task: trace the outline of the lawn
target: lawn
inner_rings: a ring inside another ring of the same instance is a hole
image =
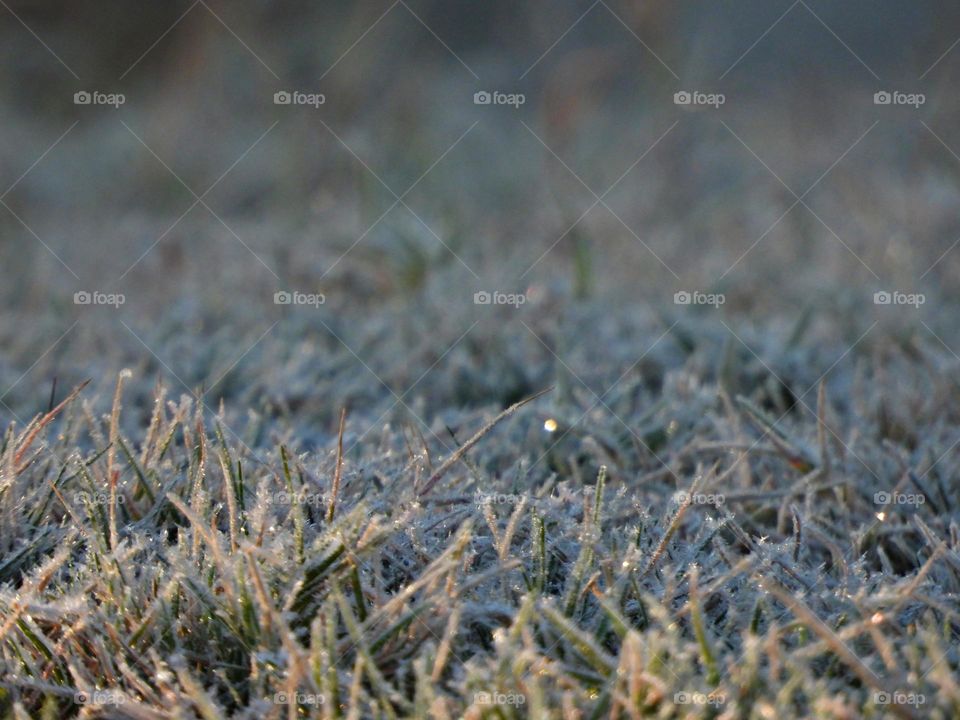
[[[270,718],[949,718],[960,716],[960,315],[958,309],[960,162],[952,46],[960,19],[925,2],[897,21],[921,56],[886,49],[881,31],[813,1],[726,19],[677,11],[560,3],[555,18],[493,2],[489,10],[430,2],[331,8],[265,3],[240,10],[204,2],[134,17],[118,11],[107,34],[95,4],[4,9],[0,216],[0,718]]]

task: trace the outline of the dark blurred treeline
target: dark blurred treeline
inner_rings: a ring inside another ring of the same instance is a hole
[[[841,70],[857,56],[884,81],[919,77],[960,35],[960,4],[933,0],[785,1],[760,0],[672,2],[565,0],[520,3],[515,0],[428,0],[332,2],[249,0],[227,3],[220,1],[135,2],[116,0],[8,0],[7,6],[85,82],[112,84],[149,48],[154,47],[124,80],[130,84],[172,81],[211,60],[204,50],[234,32],[283,79],[309,85],[385,13],[406,16],[403,22],[382,22],[389,32],[372,31],[363,41],[364,51],[351,58],[350,71],[329,79],[373,94],[406,63],[459,64],[431,34],[435,34],[472,67],[488,65],[516,78],[585,13],[577,28],[557,47],[555,60],[572,51],[634,43],[628,33],[616,30],[620,20],[685,81],[715,80],[750,46],[750,63],[742,74],[732,73],[729,82],[746,83],[775,68],[799,74],[823,74]],[[46,87],[77,82],[9,12],[0,8],[0,69],[6,90],[26,96]],[[762,36],[779,19],[778,27]]]
[[[117,120],[124,119],[165,161],[199,186],[206,187],[280,117],[283,131],[271,134],[218,191],[236,193],[223,206],[255,215],[272,197],[286,202],[325,184],[334,190],[373,181],[314,118],[320,117],[363,154],[384,153],[376,165],[392,184],[405,188],[477,118],[470,98],[476,90],[497,88],[527,94],[522,116],[562,153],[581,154],[581,168],[618,146],[655,112],[667,115],[657,134],[678,115],[671,94],[684,87],[728,93],[727,111],[743,113],[753,133],[790,126],[789,135],[820,144],[821,128],[856,113],[873,122],[872,92],[884,88],[929,94],[925,112],[944,124],[960,110],[953,89],[960,65],[960,4],[930,0],[692,0],[688,2],[459,0],[273,1],[269,0],[142,2],[123,0],[8,0],[0,10],[0,118],[7,136],[0,157],[13,181],[73,122],[80,122],[51,162],[40,163],[6,200],[17,210],[42,202],[102,209],[108,200],[121,207],[179,208],[184,190]],[[320,113],[279,112],[271,97],[280,89],[323,92],[330,100]],[[125,93],[128,102],[121,112],[73,106],[73,92],[85,89]],[[730,186],[729,172],[692,157],[699,180],[686,177],[677,191],[701,194],[698,185]],[[687,147],[705,130],[694,118],[675,133]],[[505,131],[491,129],[507,115],[487,113],[485,124],[501,143]],[[807,185],[824,169],[818,159],[804,172]],[[0,215],[0,226],[20,226],[13,218]],[[765,152],[778,152],[779,140]]]

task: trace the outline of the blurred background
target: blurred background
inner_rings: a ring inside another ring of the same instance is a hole
[[[158,380],[174,396],[196,392],[213,411],[224,400],[243,426],[282,416],[285,429],[249,431],[253,443],[274,432],[294,434],[305,446],[328,441],[342,405],[359,421],[356,433],[397,416],[434,429],[471,409],[505,405],[554,382],[569,394],[601,392],[629,369],[654,393],[668,372],[692,363],[708,367],[733,334],[785,378],[805,388],[856,343],[854,358],[921,341],[951,363],[960,347],[956,332],[960,175],[957,81],[960,74],[960,7],[936,2],[829,2],[825,0],[649,3],[610,0],[538,3],[407,0],[375,2],[5,2],[0,6],[0,402],[0,420],[21,424],[47,406],[55,376],[61,391],[89,377],[103,399],[124,366],[135,371],[131,394],[145,416]],[[872,302],[877,291],[925,294],[922,307],[886,307]],[[723,294],[721,307],[676,305],[676,292]],[[523,295],[523,306],[475,304],[477,292]],[[323,304],[276,304],[277,292],[323,295]],[[787,359],[782,350],[799,331],[805,354]]]

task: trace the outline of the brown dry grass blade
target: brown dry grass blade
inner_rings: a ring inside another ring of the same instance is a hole
[[[482,428],[454,452],[450,454],[430,477],[418,493],[421,497],[426,495],[439,481],[447,471],[500,422],[514,413],[523,406],[539,398],[555,388],[551,386],[508,407]]]
[[[868,686],[879,692],[887,692],[890,688],[890,680],[884,680],[879,677],[830,629],[799,596],[789,591],[774,580],[761,577],[760,584],[763,589],[772,595],[793,613],[801,622],[812,630],[836,656]],[[915,720],[917,716],[912,709],[900,704],[890,704],[890,710],[899,717]],[[905,678],[893,678],[894,687],[905,687]]]
[[[88,379],[75,387],[67,397],[59,404],[44,415],[25,439],[17,450],[14,459],[14,466],[18,465],[23,456],[29,448],[41,430],[53,420],[68,404],[72,402],[92,380]],[[17,467],[16,473],[22,472],[23,468]]]
[[[327,518],[328,524],[333,522],[336,504],[341,484],[343,460],[343,439],[345,427],[346,413],[345,407],[341,409],[338,434],[338,446],[335,473],[332,486]]]

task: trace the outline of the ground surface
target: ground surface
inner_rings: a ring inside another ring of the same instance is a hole
[[[864,52],[853,29],[800,3],[772,32],[827,39],[826,74],[777,73],[777,43],[734,61],[783,11],[748,21],[735,51],[704,44],[712,75],[669,44],[647,47],[628,29],[651,21],[602,4],[556,49],[551,46],[583,9],[528,39],[523,63],[438,40],[405,4],[396,5],[363,43],[350,48],[380,13],[341,24],[323,52],[283,42],[217,7],[197,6],[174,50],[161,45],[111,86],[66,35],[57,49],[86,81],[65,80],[3,107],[5,184],[0,222],[0,715],[12,717],[529,717],[955,717],[960,710],[960,558],[958,266],[960,163],[949,82],[960,55],[915,62],[927,99],[921,107],[874,105],[874,68],[888,77],[883,52]],[[18,79],[66,71],[18,24]],[[72,105],[72,92],[94,84],[128,94],[120,109]],[[725,92],[720,108],[675,105],[672,94],[689,86]],[[323,107],[273,105],[274,91],[314,92],[323,69]],[[473,104],[474,91],[526,92],[520,107]],[[127,70],[159,32],[114,63]],[[391,73],[397,46],[415,56]]]

